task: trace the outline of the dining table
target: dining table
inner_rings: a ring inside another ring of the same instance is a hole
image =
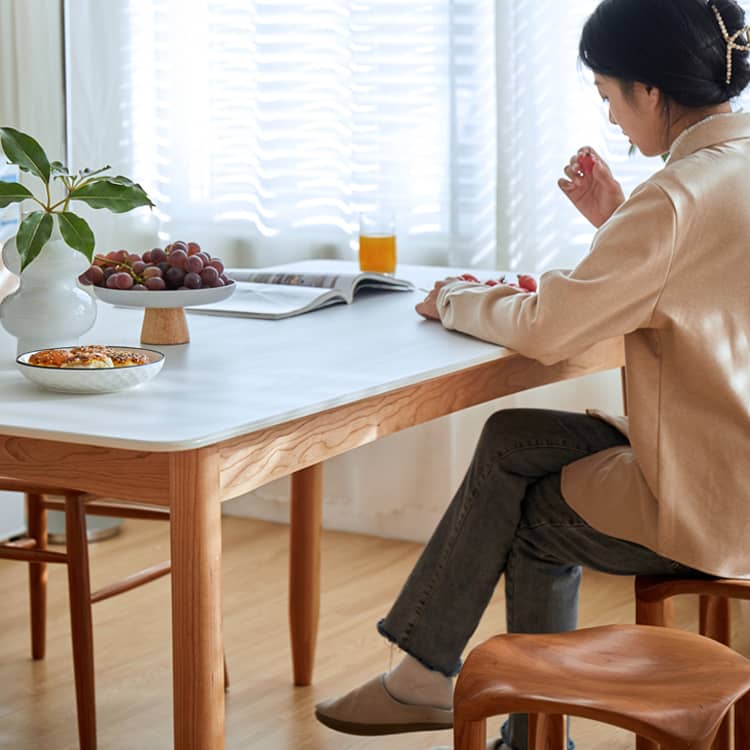
[[[446,329],[417,315],[414,307],[434,281],[462,272],[454,268],[399,265],[396,275],[413,281],[414,291],[359,291],[353,304],[340,304],[280,321],[187,312],[190,342],[179,345],[148,345],[165,353],[164,367],[154,379],[135,388],[110,393],[78,394],[47,391],[23,377],[15,363],[17,341],[0,328],[0,473],[20,480],[41,481],[97,495],[170,508],[174,747],[178,750],[219,750],[225,746],[221,573],[222,546],[221,503],[245,494],[274,479],[291,475],[289,593],[289,619],[294,683],[311,684],[320,600],[320,543],[324,461],[401,430],[520,391],[621,366],[624,360],[622,339],[606,340],[570,359],[546,366],[501,346]],[[96,323],[80,343],[139,347],[143,309],[99,303]],[[357,271],[355,262],[326,260],[293,264],[298,271]]]

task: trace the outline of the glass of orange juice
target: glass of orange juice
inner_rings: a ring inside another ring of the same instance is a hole
[[[396,242],[395,217],[391,211],[373,211],[360,214],[359,235],[359,262],[360,270],[394,275],[396,267]]]

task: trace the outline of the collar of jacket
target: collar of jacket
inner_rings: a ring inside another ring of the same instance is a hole
[[[733,112],[713,115],[706,118],[684,130],[672,143],[668,164],[678,160],[703,148],[739,139],[750,138],[750,114],[741,112]]]

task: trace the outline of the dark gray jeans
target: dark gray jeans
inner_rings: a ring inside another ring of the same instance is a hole
[[[500,578],[504,572],[508,632],[527,633],[559,632],[576,629],[581,565],[613,574],[696,574],[691,570],[644,547],[599,533],[566,504],[559,489],[562,466],[610,447],[627,444],[627,438],[605,422],[584,414],[545,410],[517,409],[496,412],[486,423],[467,474],[387,616],[377,625],[380,633],[428,667],[451,677],[460,670],[462,653],[491,598]],[[515,750],[527,750],[527,716],[514,714],[503,733],[506,742]]]

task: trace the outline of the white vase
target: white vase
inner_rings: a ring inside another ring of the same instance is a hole
[[[18,339],[17,353],[57,346],[71,346],[79,343],[79,337],[92,328],[97,314],[96,300],[79,286],[77,279],[90,265],[83,254],[66,245],[56,227],[51,237],[34,260],[22,271],[14,236],[3,245],[2,258],[7,269],[20,278],[19,288],[0,302],[0,323],[6,331]]]

